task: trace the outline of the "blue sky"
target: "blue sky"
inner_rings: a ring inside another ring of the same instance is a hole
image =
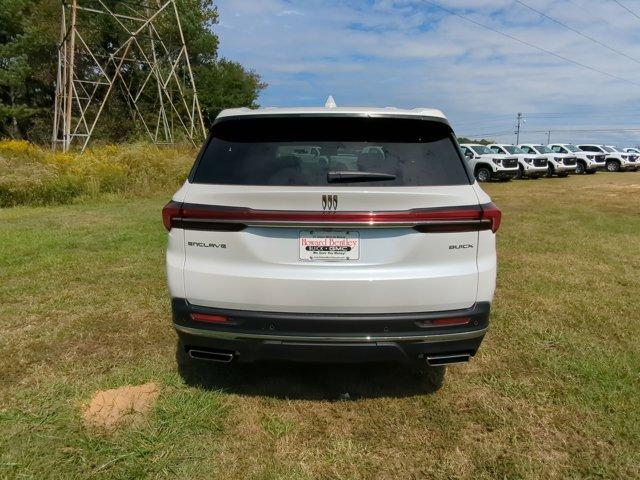
[[[623,146],[640,144],[640,20],[610,0],[522,0],[527,4],[629,56],[618,55],[537,14],[513,0],[433,0],[445,8],[573,60],[634,82],[628,83],[574,65],[484,29],[422,1],[241,0],[217,0],[221,22],[214,28],[220,39],[220,54],[257,71],[269,85],[258,101],[263,106],[299,106],[322,105],[330,93],[341,106],[435,107],[444,111],[459,135],[481,135],[501,141],[515,142],[513,132],[516,112],[523,112],[526,119],[521,142],[542,142],[547,134],[538,131],[551,129],[551,141],[614,143]],[[640,1],[620,0],[625,5],[640,14]],[[565,131],[579,129],[605,129],[613,131]]]

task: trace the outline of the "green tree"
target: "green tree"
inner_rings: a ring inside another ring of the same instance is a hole
[[[465,137],[457,137],[458,143],[470,143],[475,144],[488,145],[494,143],[496,143],[492,140],[482,139],[472,139]]]
[[[0,0],[0,135],[27,139],[40,143],[48,142],[51,132],[57,62],[57,48],[59,40],[60,18],[62,2],[58,0]],[[218,39],[211,28],[218,22],[218,12],[212,0],[175,0],[181,16],[181,23],[205,120],[209,125],[222,108],[248,106],[255,107],[260,91],[266,87],[257,73],[235,62],[218,57]],[[121,89],[114,89],[94,134],[95,140],[117,141],[141,134],[135,122],[122,120],[132,117],[127,98]],[[127,35],[115,20],[105,15],[83,16],[85,30],[84,39],[103,56],[113,53]],[[175,22],[158,23],[158,29],[163,36],[170,39],[169,50],[179,44],[179,33]],[[131,15],[130,8],[139,8],[140,2],[117,0],[102,0],[111,10]],[[92,75],[96,68],[89,57],[76,56],[76,66],[83,76]],[[122,72],[127,81],[143,78],[146,73],[128,65]],[[152,112],[156,107],[152,94],[148,100],[142,99],[142,108]]]
[[[199,65],[196,70],[198,94],[203,113],[205,124],[211,125],[220,111],[226,108],[246,106],[251,107],[257,107],[257,99],[260,91],[265,88],[266,84],[262,83],[259,75],[252,70],[248,71],[238,63],[224,59],[221,59],[215,63]]]

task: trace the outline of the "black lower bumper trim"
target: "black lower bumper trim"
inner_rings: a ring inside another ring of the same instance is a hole
[[[305,361],[334,363],[343,362],[422,362],[425,355],[462,353],[474,355],[482,340],[488,325],[490,306],[489,302],[480,302],[467,309],[439,312],[387,314],[325,314],[261,312],[219,309],[192,305],[183,299],[173,299],[172,304],[174,326],[185,348],[232,352],[238,361],[275,360]],[[469,317],[467,325],[448,327],[424,327],[422,321],[452,317]],[[229,322],[222,324],[192,321],[190,313],[218,315],[227,317]]]

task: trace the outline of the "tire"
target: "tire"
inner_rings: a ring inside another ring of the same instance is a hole
[[[429,393],[438,391],[443,387],[446,373],[446,366],[430,366],[426,364],[416,367],[415,372],[418,381],[421,387],[424,391]]]
[[[554,167],[550,164],[549,163],[547,168],[548,168],[546,176],[550,178],[553,177],[554,173]]]
[[[606,168],[608,172],[619,172],[620,170],[620,163],[616,161],[612,160],[606,162]]]
[[[523,165],[519,165],[518,173],[517,174],[515,178],[518,179],[522,179],[525,177]]]
[[[476,177],[479,182],[487,182],[491,180],[491,171],[486,167],[479,167],[476,171]]]
[[[176,345],[176,362],[179,375],[187,385],[197,385],[202,383],[202,377],[198,362],[191,358],[180,340],[177,340]]]
[[[581,162],[577,162],[576,167],[575,173],[578,174],[585,174],[586,170],[586,166],[585,164]]]

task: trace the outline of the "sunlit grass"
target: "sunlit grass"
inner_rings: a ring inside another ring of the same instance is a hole
[[[44,205],[69,203],[84,197],[95,197],[106,192],[130,196],[143,196],[176,188],[184,180],[196,154],[194,149],[186,147],[159,147],[147,144],[138,144],[122,146],[105,146],[87,150],[84,154],[55,152],[32,145],[25,141],[15,140],[0,140],[0,208],[21,205]]]
[[[438,478],[493,479],[640,478],[640,346],[640,173],[600,174],[589,176],[489,184],[485,186],[505,215],[499,235],[499,277],[490,330],[479,353],[469,364],[450,368],[442,391],[420,394],[413,378],[401,369],[371,367],[249,366],[231,373],[216,369],[202,389],[185,385],[176,371],[168,298],[164,278],[164,236],[159,211],[171,192],[134,199],[109,195],[66,206],[22,207],[0,210],[0,478]],[[151,381],[162,387],[157,405],[144,423],[108,435],[89,431],[82,424],[81,410],[95,391]]]

